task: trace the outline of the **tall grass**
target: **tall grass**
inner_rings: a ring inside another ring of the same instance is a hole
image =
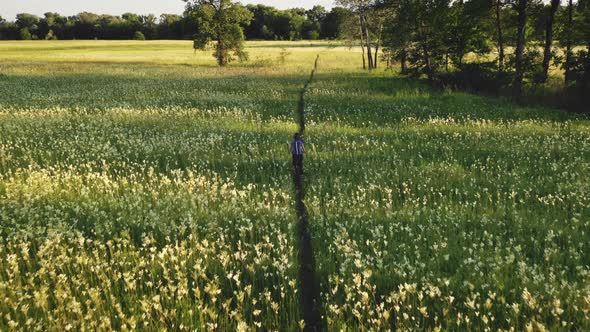
[[[590,249],[588,245],[590,206],[590,123],[587,118],[546,108],[520,107],[501,100],[445,91],[436,91],[418,82],[380,71],[360,72],[358,50],[326,44],[257,42],[247,44],[253,61],[218,69],[208,51],[194,56],[188,42],[88,42],[0,42],[0,299],[0,330],[158,329],[179,330],[296,330],[303,327],[297,287],[296,216],[292,205],[288,140],[296,128],[297,95],[318,53],[322,54],[316,79],[308,92],[306,115],[306,201],[329,330],[565,330],[590,329]],[[291,52],[283,65],[277,60],[283,46]]]

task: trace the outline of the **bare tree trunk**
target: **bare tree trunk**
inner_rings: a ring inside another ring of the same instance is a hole
[[[216,55],[217,61],[219,66],[225,66],[225,61],[223,55],[223,49],[221,40],[219,40],[217,41],[216,50]]]
[[[216,34],[216,43],[217,41],[216,48],[216,55],[217,61],[219,66],[224,66],[228,63],[227,62],[225,51],[223,44],[223,35],[221,31],[217,29]],[[221,9],[216,9],[219,10]]]
[[[423,34],[422,39],[423,43],[422,47],[424,54],[424,59],[426,68],[426,72],[428,79],[432,81],[434,76],[433,74],[432,65],[431,61],[430,54],[427,44],[427,40],[425,36]]]
[[[505,56],[504,45],[503,34],[501,20],[501,0],[497,0],[496,5],[496,23],[498,38],[498,47],[499,51],[498,64],[498,73],[500,77],[503,73],[504,67],[504,60]]]
[[[373,61],[373,68],[376,69],[377,69],[378,65],[378,58],[379,44],[376,44],[374,52]]]
[[[401,65],[401,74],[406,74],[407,72],[407,54],[405,49],[403,49],[401,53],[400,59]]]
[[[365,70],[367,69],[365,56],[364,39],[364,32],[362,26],[362,17],[359,16],[360,26],[360,31],[361,47],[362,53],[363,69]]]
[[[573,1],[569,0],[568,5],[568,18],[566,38],[567,38],[566,43],[566,49],[565,72],[565,80],[566,86],[571,80],[571,71],[572,49],[572,42],[573,8]]]
[[[423,47],[425,59],[426,64],[427,76],[429,80],[431,80],[433,79],[433,75],[431,62],[429,52],[426,46]]]
[[[461,67],[463,63],[463,59],[465,55],[466,43],[465,39],[463,36],[459,37],[457,55],[459,68]],[[464,7],[464,0],[459,0],[459,4],[461,8],[461,12],[460,19],[464,17],[465,10]],[[448,50],[447,52],[446,69],[448,73]]]
[[[546,34],[544,51],[543,64],[543,71],[541,79],[542,84],[546,82],[548,78],[548,72],[550,64],[553,39],[553,25],[556,13],[560,5],[561,0],[551,0],[551,3],[547,19],[546,26]]]
[[[515,58],[515,77],[513,85],[513,96],[516,100],[520,100],[522,96],[523,92],[523,81],[524,75],[523,60],[525,44],[527,14],[526,12],[528,0],[518,0],[516,7],[518,14],[517,23],[518,31],[517,44]]]
[[[432,63],[428,46],[428,32],[424,33],[424,32],[420,26],[418,29],[419,46],[422,48],[426,73],[429,80],[432,81],[434,77],[434,72],[432,67]],[[420,42],[422,43],[420,46]]]
[[[361,43],[362,56],[363,68],[365,71],[367,68],[365,54],[365,52],[364,45]]]
[[[369,70],[373,69],[374,67],[371,46],[369,33],[368,24],[366,17],[362,14],[361,15],[363,24],[362,25],[363,30],[364,30],[366,45],[367,50],[367,54]]]
[[[374,68],[377,69],[378,67],[378,55],[381,42],[382,33],[383,29],[383,25],[380,25],[378,37],[376,46],[375,50],[374,59]]]

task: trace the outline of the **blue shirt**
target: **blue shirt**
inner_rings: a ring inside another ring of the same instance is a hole
[[[303,155],[304,151],[304,145],[302,141],[300,140],[296,140],[292,141],[290,146],[290,150],[293,155]]]

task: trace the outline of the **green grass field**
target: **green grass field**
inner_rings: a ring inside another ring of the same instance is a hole
[[[553,109],[522,108],[501,100],[432,89],[422,83],[386,71],[365,72],[359,69],[360,52],[329,42],[248,42],[251,61],[218,69],[209,51],[193,54],[190,42],[33,41],[0,43],[0,330],[300,330],[303,326],[298,287],[298,243],[288,143],[296,128],[295,113],[298,95],[319,53],[319,71],[308,95],[305,169],[306,199],[321,294],[323,318],[329,331],[410,330],[569,331],[590,329],[590,120]],[[283,64],[279,58],[284,47],[289,54]]]

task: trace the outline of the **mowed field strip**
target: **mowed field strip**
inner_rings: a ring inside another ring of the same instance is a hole
[[[448,91],[437,91],[420,82],[381,70],[362,72],[360,51],[332,42],[247,42],[250,61],[217,68],[210,51],[193,53],[191,42],[34,41],[0,43],[0,330],[135,330],[300,330],[304,324],[300,304],[297,226],[288,143],[297,128],[295,113],[300,90],[307,79],[317,54],[321,53],[318,72],[306,98],[305,200],[322,306],[322,318],[328,330],[527,330],[590,330],[590,121],[585,117],[550,109],[519,107],[501,100]],[[280,53],[288,52],[283,64]]]

